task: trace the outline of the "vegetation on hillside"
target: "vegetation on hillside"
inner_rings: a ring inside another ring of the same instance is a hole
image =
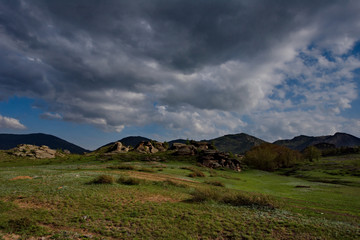
[[[249,151],[245,155],[244,161],[248,165],[257,169],[268,171],[273,171],[277,169],[286,167],[290,167],[297,163],[301,160],[301,155],[299,152],[289,149],[285,147],[267,143],[262,144],[254,147]]]

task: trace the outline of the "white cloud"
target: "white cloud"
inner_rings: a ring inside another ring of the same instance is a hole
[[[22,124],[20,122],[18,119],[7,117],[0,115],[0,129],[17,129],[22,130],[27,128]]]
[[[203,138],[235,132],[246,131],[257,135],[254,129],[265,136],[267,131],[275,136],[287,136],[311,129],[321,132],[344,128],[348,121],[340,116],[344,110],[351,110],[352,104],[358,97],[358,84],[354,78],[353,71],[360,66],[360,59],[356,56],[345,56],[359,39],[359,5],[354,0],[345,3],[321,1],[285,1],[278,5],[266,1],[247,4],[247,11],[243,11],[242,1],[228,1],[217,5],[217,11],[208,16],[207,8],[194,9],[185,2],[155,2],[150,5],[115,1],[98,9],[96,5],[81,9],[68,7],[55,1],[40,3],[36,1],[21,8],[3,3],[5,24],[0,32],[0,37],[5,40],[0,43],[0,83],[1,95],[39,98],[46,102],[44,118],[91,124],[107,131],[122,131],[125,126],[141,126],[157,124],[181,136]],[[178,5],[193,10],[188,13],[172,14]],[[332,119],[322,124],[317,124],[322,119]],[[203,16],[206,21],[198,21],[199,16]],[[90,22],[82,20],[91,15]]]

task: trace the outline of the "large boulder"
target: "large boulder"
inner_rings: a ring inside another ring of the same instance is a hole
[[[150,141],[145,141],[147,142],[140,142],[134,149],[134,151],[141,153],[155,153],[159,151],[158,149],[154,147]]]
[[[168,148],[168,144],[162,143],[163,142],[152,141],[152,145],[158,150],[161,152],[166,151]]]
[[[129,148],[125,146],[120,142],[115,142],[109,149],[107,152],[110,153],[125,153],[129,151]]]
[[[234,158],[230,158],[230,156],[228,153],[220,152],[216,150],[204,150],[199,154],[198,158],[198,162],[203,165],[210,168],[219,168],[224,167],[237,171],[241,171],[240,162],[240,161]]]
[[[171,150],[175,150],[174,155],[182,155],[180,156],[188,155],[192,156],[196,154],[197,152],[197,148],[193,145],[188,145],[180,143],[174,143],[171,148]]]
[[[11,150],[11,153],[16,156],[25,157],[35,158],[39,159],[48,158],[55,158],[57,154],[57,151],[49,148],[48,146],[43,145],[39,147],[39,146],[32,145],[28,144],[20,144],[15,148]]]

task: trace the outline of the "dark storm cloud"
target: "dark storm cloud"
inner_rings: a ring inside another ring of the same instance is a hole
[[[44,99],[48,104],[44,117],[59,116],[65,120],[91,123],[107,129],[121,130],[124,125],[156,122],[167,125],[178,116],[172,114],[181,109],[183,115],[189,114],[180,125],[188,125],[188,121],[201,119],[207,110],[247,112],[268,95],[274,85],[280,84],[283,79],[273,72],[291,58],[297,48],[306,47],[311,41],[318,40],[331,45],[334,38],[347,34],[350,38],[358,34],[351,26],[358,21],[359,4],[355,1],[269,1],[251,0],[215,1],[209,0],[187,1],[183,0],[173,1],[109,1],[82,0],[72,1],[9,1],[0,2],[0,88],[1,98],[17,95]],[[331,41],[325,42],[321,36],[325,36]],[[335,23],[335,18],[342,19]]]

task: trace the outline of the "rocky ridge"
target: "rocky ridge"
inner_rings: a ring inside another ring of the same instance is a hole
[[[61,153],[56,150],[52,149],[45,145],[39,146],[28,144],[21,144],[16,147],[12,149],[11,149],[10,153],[16,156],[22,157],[26,157],[39,159],[50,158],[54,158],[57,156],[62,156],[65,154],[70,154],[69,150],[65,150],[64,153]]]

